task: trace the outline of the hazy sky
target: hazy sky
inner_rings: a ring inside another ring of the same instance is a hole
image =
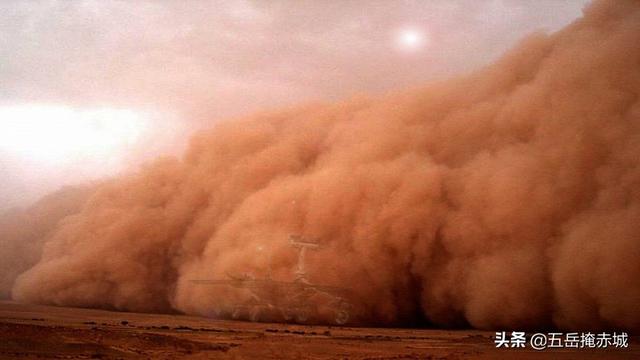
[[[90,179],[117,172],[133,159],[164,151],[190,131],[224,117],[302,101],[338,99],[361,93],[379,93],[465,72],[488,63],[532,30],[554,31],[581,15],[585,0],[333,1],[0,1],[0,210],[29,201],[72,180]]]

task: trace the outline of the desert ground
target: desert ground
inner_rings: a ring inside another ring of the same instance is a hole
[[[628,349],[604,349],[595,351],[559,349],[540,351],[529,350],[495,349],[492,332],[468,330],[373,328],[314,326],[217,320],[195,316],[146,314],[22,304],[0,301],[0,359],[170,359],[180,358],[199,359],[219,358],[240,359],[481,359],[504,358],[533,359],[547,358],[562,359],[621,359],[640,358],[640,338],[632,335]]]

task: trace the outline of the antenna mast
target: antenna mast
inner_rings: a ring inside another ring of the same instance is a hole
[[[298,249],[298,262],[297,267],[295,272],[295,276],[296,281],[301,281],[308,282],[306,278],[305,257],[307,249],[311,249],[316,250],[321,246],[317,243],[311,242],[305,240],[305,238],[300,235],[289,235],[289,241],[292,247]]]

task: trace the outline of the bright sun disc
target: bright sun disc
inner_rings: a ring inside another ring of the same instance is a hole
[[[408,51],[414,51],[426,45],[426,37],[424,33],[416,29],[403,29],[398,32],[396,38],[396,42],[398,46],[401,50]]]

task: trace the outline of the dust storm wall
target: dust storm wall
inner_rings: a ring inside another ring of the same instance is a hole
[[[379,98],[306,106],[226,121],[194,137],[184,157],[160,159],[130,175],[101,185],[78,213],[57,224],[44,243],[40,260],[14,280],[12,295],[18,301],[139,311],[175,311],[208,315],[226,303],[248,301],[223,289],[195,284],[190,280],[224,278],[226,273],[253,273],[260,278],[270,264],[274,277],[291,281],[297,258],[287,242],[289,233],[303,234],[323,244],[322,249],[308,254],[308,272],[312,282],[349,288],[361,323],[402,324],[419,317],[441,326],[469,325],[480,328],[528,328],[554,325],[566,329],[622,328],[640,330],[640,3],[633,1],[596,1],[585,10],[585,16],[557,33],[531,35],[497,62],[470,75]]]

